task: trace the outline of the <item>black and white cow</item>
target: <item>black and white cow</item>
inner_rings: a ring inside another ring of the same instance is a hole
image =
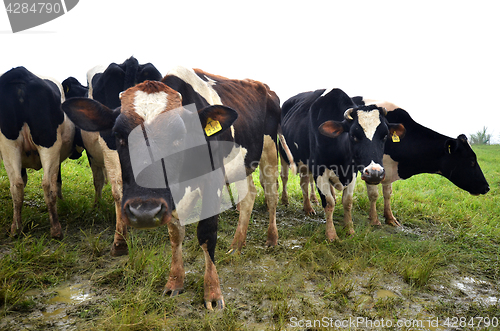
[[[388,110],[387,119],[392,122],[402,123],[406,129],[406,134],[404,140],[394,139],[388,139],[385,145],[383,161],[386,172],[386,177],[382,182],[384,202],[384,215],[387,224],[396,226],[400,225],[391,210],[390,199],[392,192],[392,183],[397,180],[410,178],[411,176],[423,173],[434,173],[442,175],[460,188],[474,195],[486,194],[489,190],[489,186],[477,161],[477,157],[470,146],[465,135],[459,135],[456,139],[446,136],[429,129],[414,121],[406,111],[389,102],[371,100],[356,96],[353,100],[358,105],[375,104]],[[380,225],[376,209],[376,201],[378,197],[378,186],[366,185],[370,202],[370,210],[369,217],[372,224]]]
[[[356,106],[349,96],[339,89],[328,91],[323,89],[299,94],[286,101],[282,108],[282,131],[301,174],[301,186],[303,191],[304,207],[305,212],[312,212],[307,191],[310,173],[314,178],[320,195],[326,218],[326,237],[331,241],[338,239],[333,223],[332,216],[335,204],[335,189],[343,190],[344,224],[349,234],[354,234],[351,213],[354,188],[358,169],[361,173],[361,177],[366,183],[377,184],[386,177],[382,161],[384,144],[389,135],[404,136],[405,128],[400,124],[392,124],[387,121],[385,108],[374,106]],[[287,196],[286,187],[288,175],[284,166],[283,183],[283,195]]]
[[[72,151],[75,128],[73,124],[62,111],[60,107],[64,97],[60,83],[54,80],[41,78],[33,74],[23,67],[16,67],[0,76],[0,157],[3,161],[10,183],[10,189],[13,201],[13,221],[10,234],[15,235],[22,231],[21,213],[24,195],[24,189],[27,179],[22,173],[24,168],[43,169],[44,173],[42,181],[44,196],[48,209],[51,226],[51,236],[55,238],[62,238],[62,232],[57,213],[57,197],[59,190],[57,180],[60,173],[60,163],[68,157]]]
[[[233,249],[241,249],[245,241],[246,229],[255,198],[256,191],[251,174],[259,165],[266,170],[262,174],[261,182],[265,185],[266,199],[272,216],[270,228],[276,229],[275,212],[277,201],[277,183],[278,169],[276,139],[279,120],[279,100],[265,84],[251,80],[233,80],[196,70],[176,67],[160,82],[147,81],[127,90],[121,96],[121,108],[112,110],[98,102],[82,98],[68,100],[62,107],[81,128],[90,131],[103,131],[112,130],[120,160],[123,183],[123,198],[120,212],[126,231],[126,225],[142,228],[151,228],[167,224],[172,248],[172,259],[169,279],[164,290],[176,296],[183,288],[185,276],[182,257],[182,246],[185,230],[179,219],[180,213],[191,208],[196,198],[202,198],[201,212],[217,205],[222,186],[198,184],[180,188],[184,193],[181,200],[174,203],[173,193],[174,189],[168,176],[171,162],[155,163],[158,176],[166,179],[156,181],[157,189],[138,185],[139,177],[135,177],[134,166],[138,161],[131,157],[130,146],[131,137],[137,128],[142,128],[142,133],[149,127],[157,127],[156,132],[173,137],[161,141],[171,141],[171,150],[184,146],[190,127],[185,120],[194,116],[198,117],[202,127],[206,129],[209,123],[218,123],[213,134],[206,133],[204,139],[211,145],[216,142],[230,142],[233,147],[221,153],[211,152],[211,164],[225,164],[230,158],[243,168],[243,186],[247,187],[245,196],[240,196],[240,221],[233,245]],[[212,309],[214,301],[219,309],[225,306],[215,265],[215,250],[217,235],[218,214],[199,220],[197,234],[198,240],[205,256],[204,300],[207,308]],[[188,169],[203,161],[204,157],[188,154],[175,154],[174,163]],[[237,167],[233,164],[225,166],[224,175],[230,178]],[[277,239],[277,234],[270,230],[268,240],[272,246]],[[127,246],[123,237],[113,243],[118,247]],[[147,146],[143,150],[154,149],[155,144],[148,138]],[[188,105],[193,105],[198,112],[188,113]],[[185,107],[180,112],[176,109],[181,106]]]
[[[110,251],[113,256],[125,255],[128,251],[124,239],[127,231],[121,217],[122,181],[119,159],[116,149],[115,138],[111,131],[92,132],[82,129],[81,133],[83,144],[86,150],[92,172],[95,191],[95,204],[102,196],[102,190],[107,178],[111,186],[112,194],[115,202],[116,222],[115,241]],[[120,93],[137,84],[147,80],[160,80],[162,77],[159,71],[150,63],[140,65],[135,57],[131,57],[121,64],[112,63],[107,67],[97,66],[87,72],[88,87],[88,97],[98,101],[107,107],[113,109],[120,106]],[[114,244],[122,243],[118,246]],[[81,88],[77,90],[82,92]]]

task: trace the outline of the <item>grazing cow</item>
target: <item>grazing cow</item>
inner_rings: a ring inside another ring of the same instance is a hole
[[[85,147],[93,175],[93,180],[95,191],[95,204],[102,196],[102,190],[107,177],[111,185],[112,195],[115,202],[116,224],[115,238],[111,250],[113,256],[126,255],[128,251],[124,238],[126,234],[126,226],[122,221],[121,214],[122,182],[119,158],[116,149],[115,138],[110,130],[98,132],[90,132],[83,129],[81,133],[84,147]],[[88,97],[98,101],[107,107],[113,109],[120,106],[120,93],[137,84],[147,80],[160,80],[162,77],[159,71],[150,63],[142,65],[132,56],[121,64],[112,63],[107,68],[98,66],[88,71],[87,75],[88,85]]]
[[[240,196],[240,223],[233,244],[233,248],[237,250],[244,244],[249,217],[253,207],[256,191],[251,174],[259,165],[262,169],[261,180],[265,188],[266,200],[271,214],[275,211],[277,200],[277,179],[278,173],[276,139],[279,120],[279,101],[273,92],[264,84],[251,80],[233,80],[196,70],[177,67],[164,77],[162,83],[147,81],[127,90],[121,96],[121,108],[112,110],[95,101],[81,98],[69,100],[62,107],[84,130],[105,131],[111,129],[116,138],[116,145],[120,160],[123,183],[123,199],[120,213],[124,224],[140,228],[151,228],[167,224],[172,248],[171,271],[164,291],[176,295],[183,289],[185,276],[182,257],[182,243],[185,231],[179,216],[183,211],[190,210],[197,197],[202,199],[202,212],[218,206],[222,185],[204,185],[199,183],[186,187],[181,186],[182,198],[174,203],[174,190],[169,171],[172,163],[179,162],[180,169],[196,167],[204,158],[195,154],[180,154],[171,162],[157,163],[157,173],[163,180],[152,181],[150,188],[138,183],[145,179],[135,176],[134,169],[138,162],[132,158],[129,146],[133,133],[138,126],[147,131],[147,127],[157,127],[157,131],[173,138],[162,141],[172,141],[170,149],[175,150],[185,145],[186,134],[190,129],[185,120],[191,116],[198,117],[202,127],[207,129],[208,123],[217,123],[218,127],[213,134],[207,134],[202,138],[211,145],[216,142],[231,142],[231,149],[217,154],[213,148],[210,157],[212,164],[226,164],[227,160],[234,159],[243,170],[242,183],[247,187],[245,196]],[[197,230],[198,241],[205,255],[204,300],[207,308],[212,309],[214,301],[219,309],[225,306],[215,265],[215,249],[217,237],[218,207],[216,212],[201,218]],[[225,176],[231,177],[237,168],[233,165],[224,167]],[[272,246],[277,239],[277,234],[271,230],[267,240]],[[150,142],[142,150],[154,149],[155,143]],[[127,244],[123,241],[115,241],[114,246],[120,247]],[[198,114],[186,110],[191,105],[198,110]],[[276,229],[275,213],[269,222]],[[176,108],[184,106],[180,112]]]
[[[392,183],[397,180],[410,178],[411,176],[423,173],[436,173],[445,177],[460,188],[474,195],[485,194],[489,191],[489,186],[477,161],[476,155],[471,148],[466,136],[462,134],[455,139],[438,133],[415,122],[406,111],[389,102],[364,99],[356,96],[353,100],[358,105],[367,105],[374,104],[388,109],[387,120],[402,123],[406,129],[406,134],[404,140],[390,139],[385,144],[383,161],[386,171],[386,177],[382,182],[384,202],[384,216],[388,225],[399,226],[400,224],[394,216],[391,209],[390,200],[392,192]],[[378,186],[367,185],[367,190],[370,203],[370,210],[369,217],[372,225],[380,225],[376,209],[376,201],[378,197]]]
[[[385,173],[382,161],[384,143],[389,135],[403,136],[405,130],[402,124],[390,124],[385,117],[386,113],[385,108],[374,106],[356,106],[349,97],[340,88],[327,91],[323,89],[299,94],[286,101],[282,108],[282,130],[292,154],[301,174],[301,186],[303,191],[304,209],[308,214],[312,211],[307,191],[309,180],[309,173],[313,175],[319,191],[326,218],[326,237],[331,241],[338,239],[333,223],[332,217],[335,204],[335,189],[343,190],[344,224],[350,234],[354,233],[351,214],[354,187],[358,170],[361,171],[361,178],[370,184],[377,184],[384,179]],[[286,189],[287,175],[286,170],[283,179],[283,195],[287,194]],[[283,157],[282,162],[289,162]]]
[[[44,172],[42,182],[44,196],[48,209],[51,226],[51,236],[59,239],[63,236],[57,213],[57,197],[59,190],[57,180],[60,173],[60,163],[71,154],[75,129],[73,124],[67,117],[60,108],[64,97],[60,83],[53,80],[41,78],[33,74],[23,67],[17,67],[3,74],[0,78],[0,157],[3,161],[10,183],[10,189],[13,201],[13,222],[11,228],[11,235],[17,235],[22,229],[21,212],[27,178],[22,174],[24,168],[32,168],[38,170],[43,167]]]

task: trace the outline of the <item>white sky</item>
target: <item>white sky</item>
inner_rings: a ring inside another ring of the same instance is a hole
[[[352,96],[358,95],[391,101],[406,109],[416,121],[441,133],[454,137],[461,133],[472,134],[486,126],[496,142],[500,142],[500,106],[495,102],[500,90],[500,8],[497,1],[426,1],[271,1],[194,1],[182,0],[155,1],[81,0],[75,8],[62,17],[24,32],[12,34],[6,12],[0,8],[0,74],[20,64],[35,73],[62,80],[72,75],[86,85],[86,71],[98,64],[121,63],[133,54],[141,63],[152,62],[164,76],[171,67],[179,64],[198,68],[231,78],[251,78],[267,83],[283,101],[300,92],[322,88],[339,87]]]

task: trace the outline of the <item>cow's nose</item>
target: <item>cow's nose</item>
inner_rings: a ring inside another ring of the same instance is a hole
[[[370,165],[364,168],[361,177],[366,183],[372,185],[376,185],[380,183],[385,177],[385,169],[380,165],[372,161]]]
[[[129,225],[133,227],[142,229],[155,228],[163,224],[163,219],[167,212],[167,207],[164,203],[160,202],[152,201],[141,201],[137,202],[130,202],[125,204],[124,209],[128,220]]]

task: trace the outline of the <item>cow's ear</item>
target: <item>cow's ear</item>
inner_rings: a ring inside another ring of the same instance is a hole
[[[390,132],[390,135],[393,137],[398,136],[400,140],[401,139],[403,138],[406,132],[406,130],[403,124],[399,123],[395,124],[396,123],[388,123],[388,127]]]
[[[119,108],[116,110],[112,110],[95,100],[87,98],[72,98],[62,103],[62,109],[68,116],[75,125],[86,131],[100,131],[109,130],[113,128],[116,119],[120,112]]]
[[[446,153],[451,154],[452,154],[457,151],[458,147],[458,140],[456,139],[447,139],[445,143],[445,147]]]
[[[205,132],[206,136],[210,136],[219,134],[223,132],[229,128],[236,120],[239,114],[234,110],[228,107],[220,105],[212,105],[202,109],[198,112],[201,124]]]
[[[328,137],[335,138],[339,136],[341,134],[346,131],[344,126],[344,122],[340,122],[331,120],[328,120],[320,125],[318,129],[320,133]]]

